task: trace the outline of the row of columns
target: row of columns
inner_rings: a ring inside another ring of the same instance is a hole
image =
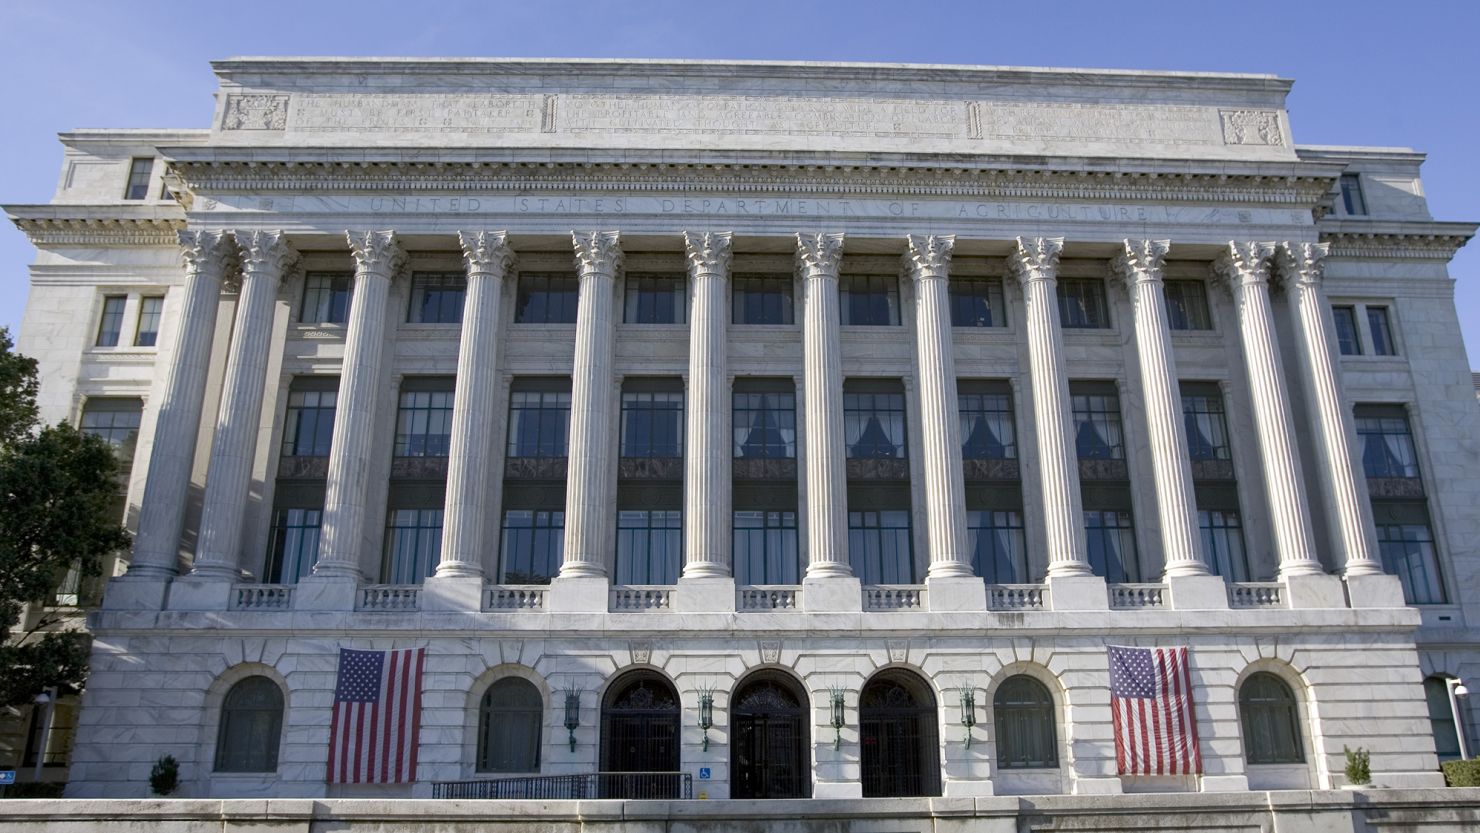
[[[193,579],[234,579],[263,396],[276,288],[297,257],[280,232],[182,232],[186,274],[181,312],[164,378],[130,578],[159,579],[174,575],[219,292],[240,251],[242,281],[210,461]],[[1355,461],[1355,433],[1335,372],[1333,329],[1321,288],[1325,244],[1231,242],[1214,266],[1234,294],[1281,577],[1324,573],[1314,549],[1311,522],[1270,299],[1270,274],[1277,265],[1289,289],[1303,379],[1312,399],[1321,483],[1348,575],[1379,574]],[[376,537],[366,528],[369,481],[376,452],[373,423],[383,359],[388,288],[407,260],[392,231],[347,233],[355,275],[328,471],[317,577],[359,580],[360,551]],[[482,578],[482,552],[493,539],[485,513],[495,459],[496,373],[502,283],[513,274],[514,255],[503,232],[460,232],[468,279],[457,368],[440,578]],[[731,237],[724,233],[684,233],[692,300],[685,470],[685,579],[730,575],[730,407],[726,358]],[[622,260],[619,232],[573,233],[579,295],[573,368],[563,579],[604,579],[612,524],[607,481],[615,462],[610,441],[616,284]],[[809,581],[852,577],[848,556],[838,281],[844,244],[843,234],[797,234],[796,260],[804,285],[803,339]],[[1072,579],[1091,575],[1082,520],[1079,480],[1056,287],[1063,238],[1018,238],[1007,265],[1023,291],[1049,578]],[[916,285],[916,351],[921,407],[930,580],[970,578],[948,286],[954,236],[909,235],[903,269]],[[1163,293],[1163,271],[1169,240],[1125,240],[1112,270],[1130,291],[1167,577],[1205,576],[1183,417]]]

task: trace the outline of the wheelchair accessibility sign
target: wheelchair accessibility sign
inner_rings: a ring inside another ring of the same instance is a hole
[[[711,768],[707,767],[700,767],[698,776],[700,780],[711,780]],[[14,772],[9,773],[13,781]]]

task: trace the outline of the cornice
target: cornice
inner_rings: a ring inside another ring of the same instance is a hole
[[[1480,226],[1474,223],[1422,221],[1348,221],[1323,222],[1319,228],[1320,242],[1331,244],[1330,258],[1350,258],[1448,261],[1473,237]]]
[[[24,218],[12,216],[13,221],[37,248],[68,246],[178,246],[178,233],[187,227],[184,218],[112,218],[88,217]]]

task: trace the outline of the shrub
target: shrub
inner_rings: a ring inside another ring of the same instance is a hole
[[[1466,760],[1456,760],[1443,763],[1442,768],[1447,785],[1453,787],[1480,787],[1480,758]]]
[[[171,755],[165,755],[159,759],[152,768],[149,777],[150,788],[155,795],[166,796],[170,794],[179,786],[179,768],[177,760]]]
[[[1344,745],[1344,753],[1346,758],[1345,773],[1348,783],[1354,785],[1365,785],[1371,783],[1370,760],[1370,754],[1359,746],[1355,751]]]

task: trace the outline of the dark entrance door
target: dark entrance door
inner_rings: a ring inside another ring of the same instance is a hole
[[[804,798],[810,796],[810,770],[806,748],[808,743],[805,700],[799,691],[785,681],[772,677],[764,677],[738,687],[731,709],[731,797],[737,799],[770,798]]]
[[[860,720],[862,784],[864,797],[936,796],[940,794],[939,762],[934,699],[923,682],[904,672],[886,671],[869,682],[860,694]]]
[[[680,712],[678,695],[666,680],[652,672],[634,672],[615,682],[606,699],[602,715],[602,771],[611,775],[603,776],[600,791],[604,798],[679,799],[680,737]]]

